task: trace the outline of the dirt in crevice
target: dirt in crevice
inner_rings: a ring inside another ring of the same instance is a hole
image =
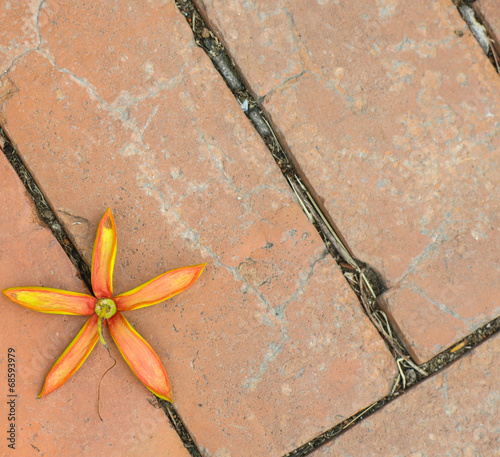
[[[288,453],[284,457],[303,457],[311,453],[323,445],[333,440],[352,427],[381,409],[385,406],[403,395],[409,390],[418,385],[432,376],[439,373],[481,344],[496,334],[500,332],[500,317],[497,317],[449,348],[422,365],[420,366],[428,373],[424,376],[417,373],[411,378],[407,375],[407,384],[404,388],[381,399],[368,406],[357,413],[319,435],[303,445]]]
[[[500,74],[500,44],[492,29],[489,25],[488,20],[482,13],[480,7],[476,1],[477,0],[453,0],[453,2],[457,8],[460,14],[483,51],[499,74]],[[460,32],[454,32],[458,34]]]
[[[294,158],[285,140],[272,123],[271,118],[260,105],[259,100],[253,92],[226,49],[222,41],[213,31],[193,1],[189,0],[176,0],[177,7],[188,23],[194,35],[194,40],[207,54],[231,91],[245,114],[259,134],[273,157],[307,217],[319,233],[332,257],[336,260],[349,284],[358,297],[363,309],[382,337],[404,374],[406,370],[420,371],[416,363],[393,327],[389,319],[378,303],[378,298],[386,289],[383,279],[376,271],[363,261],[356,259],[310,184]],[[406,381],[399,376],[392,391],[399,390]]]

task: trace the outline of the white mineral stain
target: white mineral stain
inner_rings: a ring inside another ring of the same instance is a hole
[[[143,66],[143,68],[145,72],[148,76],[150,79],[154,73],[154,65],[149,61],[147,61]]]
[[[138,153],[138,149],[136,144],[134,143],[128,143],[124,145],[124,146],[120,151],[120,153],[122,156],[129,157],[137,154]]]
[[[292,393],[292,389],[289,384],[285,384],[287,383],[283,384],[282,383],[281,390],[282,394],[286,396],[290,396]]]

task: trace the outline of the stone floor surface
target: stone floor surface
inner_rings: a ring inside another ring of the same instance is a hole
[[[90,263],[96,226],[108,206],[114,211],[119,236],[114,289],[124,292],[172,268],[207,262],[207,269],[193,287],[163,304],[133,312],[130,321],[158,353],[171,378],[176,408],[205,457],[282,456],[388,394],[397,373],[395,361],[284,180],[278,167],[208,58],[194,42],[189,26],[172,1],[79,2],[40,0],[0,4],[0,122],[83,258]],[[451,1],[435,0],[428,8],[409,1],[372,3],[319,1],[311,5],[295,0],[284,2],[204,0],[200,7],[221,38],[297,160],[299,167],[356,256],[378,269],[388,288],[382,303],[418,363],[422,363],[500,314],[499,279],[499,212],[500,80],[464,25]],[[100,344],[73,378],[46,398],[36,399],[46,373],[83,324],[78,317],[49,315],[26,310],[0,296],[2,343],[0,369],[5,374],[8,347],[17,351],[18,456],[71,455],[189,456],[162,410],[151,405],[152,397],[113,349],[117,365],[102,379],[99,418],[97,412],[98,383],[112,361]],[[498,336],[408,393],[315,454],[319,455],[457,455],[462,442],[486,456],[497,448],[499,433]],[[4,179],[0,194],[0,288],[31,285],[86,291],[74,268],[42,221],[10,164],[0,154],[0,171]]]

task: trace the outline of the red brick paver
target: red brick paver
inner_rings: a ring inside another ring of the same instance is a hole
[[[189,457],[188,453],[162,410],[152,408],[148,402],[144,387],[137,383],[134,375],[125,364],[119,363],[102,379],[100,409],[104,422],[100,421],[97,411],[97,390],[100,379],[113,362],[100,345],[66,386],[41,399],[36,398],[42,387],[44,378],[55,361],[78,332],[86,319],[75,316],[50,315],[28,310],[9,301],[4,295],[0,293],[0,371],[2,375],[2,440],[0,446],[0,455],[15,455],[25,457],[48,455],[64,457],[105,455],[110,457],[163,455],[169,457]],[[0,151],[0,173],[2,180],[0,195],[0,268],[1,288],[28,285],[54,287],[86,292],[84,285],[76,278],[76,271],[48,228],[41,225],[32,203],[15,172]],[[8,393],[7,380],[7,356],[9,347],[14,349],[16,374],[14,393]],[[8,441],[12,422],[15,433],[14,442]],[[11,411],[10,406],[14,406],[14,420],[8,418]],[[120,359],[118,351],[113,349],[114,358]],[[14,444],[14,450],[8,448],[8,444]],[[15,400],[13,405],[6,403]]]
[[[209,263],[198,284],[165,304],[133,312],[129,319],[158,352],[171,377],[176,406],[206,456],[260,456],[281,455],[389,392],[395,372],[393,360],[373,327],[360,310],[359,303],[289,191],[277,167],[204,53],[195,46],[188,25],[172,4],[159,2],[110,4],[105,1],[88,4],[48,1],[41,8],[50,19],[40,24],[41,49],[22,56],[7,75],[16,91],[2,106],[6,129],[84,257],[90,261],[95,228],[106,207],[112,207],[118,227],[118,249],[115,276],[117,294],[169,269],[205,261]],[[145,401],[149,393],[138,383],[137,401]],[[66,392],[74,390],[71,384],[62,388]]]
[[[437,375],[416,387],[338,438],[330,445],[325,446],[312,453],[311,457],[356,457],[360,456],[367,457],[474,457],[478,456],[491,457],[498,456],[500,448],[500,335],[495,335],[492,339]]]
[[[423,362],[500,313],[498,247],[500,243],[499,150],[500,83],[497,75],[470,33],[450,0],[382,2],[304,2],[297,0],[279,2],[203,0],[208,19],[214,23],[240,68],[279,128],[305,174],[356,256],[374,266],[382,275],[390,289],[383,302],[419,362]]]

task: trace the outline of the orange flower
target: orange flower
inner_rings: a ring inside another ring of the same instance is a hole
[[[98,338],[106,346],[102,331],[103,325],[108,324],[111,335],[125,360],[142,383],[158,397],[172,402],[172,392],[166,371],[157,355],[151,347],[133,328],[121,313],[159,303],[187,289],[198,279],[206,264],[191,266],[169,271],[130,291],[114,297],[112,281],[117,244],[115,221],[109,208],[99,223],[93,251],[91,277],[94,296],[61,290],[41,287],[25,287],[4,289],[3,293],[11,300],[27,308],[47,313],[91,316],[81,330],[55,363],[47,376],[39,398],[55,390],[67,381],[80,367],[96,345]]]

